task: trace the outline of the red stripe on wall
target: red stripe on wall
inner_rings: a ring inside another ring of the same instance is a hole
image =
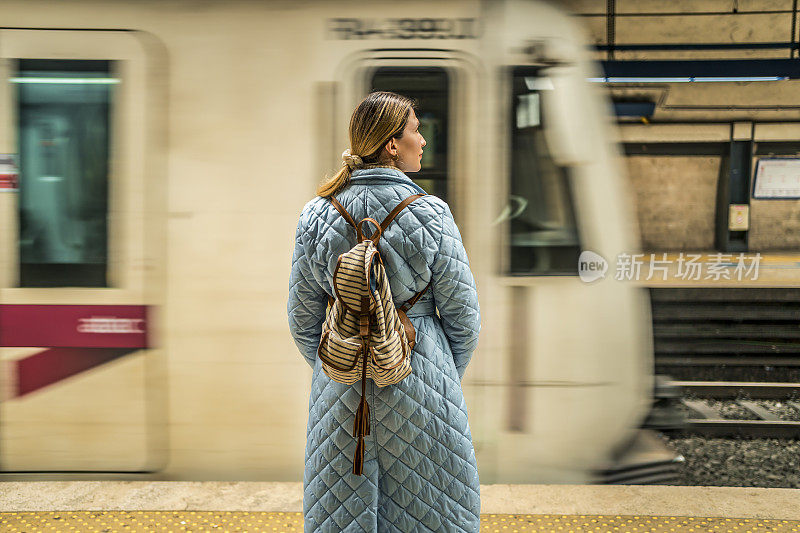
[[[15,375],[16,391],[10,391],[10,397],[19,397],[41,389],[54,383],[103,364],[135,351],[130,349],[96,349],[74,348],[51,348],[16,361],[9,361],[13,366],[12,371]]]

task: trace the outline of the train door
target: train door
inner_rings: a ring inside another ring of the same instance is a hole
[[[421,131],[427,142],[420,171],[408,176],[429,193],[439,196],[449,204],[464,241],[481,298],[483,331],[492,329],[491,280],[495,266],[492,255],[486,253],[486,229],[491,223],[491,212],[486,207],[485,189],[492,189],[492,179],[486,179],[489,162],[488,151],[493,141],[486,137],[491,120],[487,115],[487,107],[481,97],[484,80],[481,64],[474,55],[455,50],[385,50],[365,51],[344,64],[338,86],[334,130],[335,146],[330,149],[335,158],[348,145],[347,128],[352,110],[370,90],[389,90],[417,99]],[[491,464],[488,457],[482,457],[487,438],[491,437],[493,415],[487,413],[482,395],[486,387],[475,385],[486,381],[482,367],[493,366],[485,361],[491,359],[489,335],[481,333],[480,356],[473,360],[472,367],[464,381],[464,392],[468,406],[474,444],[479,464]]]
[[[470,427],[482,481],[495,479],[498,406],[495,394],[503,366],[498,363],[500,357],[498,337],[506,334],[498,327],[503,311],[496,297],[496,249],[500,246],[496,238],[498,226],[493,223],[498,211],[494,207],[498,179],[492,172],[492,148],[496,140],[492,126],[495,122],[486,92],[485,66],[473,55],[460,51],[381,50],[373,56],[365,53],[343,71],[348,76],[342,81],[336,123],[346,126],[353,109],[370,90],[390,90],[417,99],[421,131],[427,142],[420,172],[408,176],[429,193],[437,195],[448,203],[461,233],[480,296],[482,329],[479,345],[462,384],[469,412]],[[347,145],[346,127],[336,127],[336,155]]]
[[[0,29],[0,252],[0,359],[3,363],[0,385],[0,473],[30,472],[139,472],[160,469],[166,453],[164,354],[158,347],[161,308],[165,297],[164,244],[165,183],[161,150],[165,122],[157,46],[136,32]]]
[[[370,90],[391,90],[413,98],[418,102],[420,129],[427,142],[420,172],[409,175],[413,180],[430,194],[436,195],[448,202],[462,236],[479,292],[482,317],[482,331],[479,349],[474,356],[469,374],[463,382],[464,395],[468,405],[473,442],[478,463],[489,480],[494,474],[494,449],[492,441],[496,432],[492,410],[487,404],[485,394],[487,382],[492,381],[492,361],[495,357],[492,330],[497,330],[494,324],[499,314],[492,298],[491,280],[495,266],[486,251],[491,248],[493,225],[491,219],[492,210],[485,205],[494,182],[484,170],[489,161],[488,152],[492,142],[485,125],[486,104],[480,97],[481,85],[477,67],[463,57],[442,62],[436,61],[414,65],[380,64],[369,73]]]

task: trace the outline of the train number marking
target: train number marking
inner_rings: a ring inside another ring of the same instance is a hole
[[[342,40],[389,39],[407,40],[412,39],[478,39],[478,21],[474,18],[397,18],[375,19],[347,18],[328,18],[327,33],[329,39]]]
[[[144,319],[121,318],[113,317],[92,317],[90,318],[81,318],[77,327],[77,332],[86,333],[117,334],[144,333],[146,332],[139,326],[144,323]]]

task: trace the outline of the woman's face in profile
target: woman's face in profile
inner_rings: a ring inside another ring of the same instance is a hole
[[[398,159],[395,163],[400,170],[404,172],[418,172],[421,168],[421,158],[426,141],[418,130],[420,123],[413,109],[411,109],[407,123],[400,139],[395,139],[397,150]]]

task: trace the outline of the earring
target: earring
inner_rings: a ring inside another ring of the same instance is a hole
[[[398,154],[392,154],[391,157],[392,160],[396,162],[397,162],[399,158]]]

